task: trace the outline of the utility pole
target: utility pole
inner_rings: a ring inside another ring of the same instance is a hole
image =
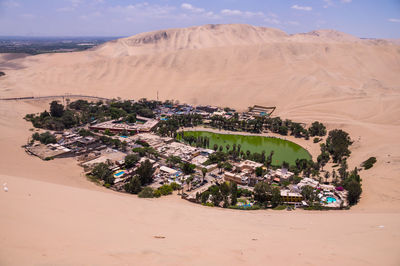
[[[159,101],[159,91],[157,89],[157,101]]]

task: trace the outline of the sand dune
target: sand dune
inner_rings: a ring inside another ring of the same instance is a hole
[[[243,109],[254,104],[277,105],[277,115],[306,123],[318,120],[326,123],[329,129],[341,128],[349,132],[353,139],[350,167],[358,165],[370,156],[377,156],[378,162],[372,169],[362,172],[364,192],[360,203],[348,212],[275,212],[271,211],[241,212],[199,207],[172,197],[155,200],[142,200],[132,196],[113,193],[89,183],[73,160],[57,160],[46,162],[26,155],[21,147],[31,133],[29,124],[21,118],[27,113],[39,112],[48,106],[46,102],[0,102],[0,182],[8,182],[9,192],[0,192],[1,215],[0,264],[130,264],[134,261],[140,264],[194,265],[237,264],[253,265],[267,263],[293,265],[305,264],[392,265],[399,264],[400,158],[400,46],[386,40],[363,40],[347,34],[330,30],[321,30],[303,34],[289,35],[279,30],[243,25],[208,25],[183,29],[173,29],[141,34],[107,43],[90,51],[62,54],[48,54],[24,57],[0,56],[0,70],[6,71],[6,76],[0,77],[0,97],[62,94],[70,93],[138,99],[142,97],[155,98],[158,90],[161,100],[172,99],[195,104],[212,104]],[[154,235],[165,235],[166,239],[154,239]]]

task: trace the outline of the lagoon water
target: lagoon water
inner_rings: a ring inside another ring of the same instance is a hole
[[[230,151],[234,143],[241,145],[241,149],[245,152],[248,150],[252,153],[265,151],[266,156],[268,156],[272,150],[274,154],[272,158],[272,165],[281,165],[284,160],[291,165],[295,164],[296,159],[311,159],[311,157],[307,150],[306,150],[299,145],[290,141],[277,138],[259,136],[226,134],[221,134],[204,131],[184,131],[185,136],[192,135],[196,137],[200,136],[210,138],[210,143],[209,148],[212,149],[215,144],[222,145],[226,152],[226,145],[230,144]]]

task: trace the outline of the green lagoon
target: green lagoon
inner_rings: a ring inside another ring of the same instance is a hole
[[[252,153],[256,152],[260,153],[264,150],[267,157],[271,151],[275,151],[272,160],[272,165],[280,165],[284,161],[288,162],[291,166],[295,164],[296,159],[311,159],[311,155],[303,148],[299,145],[290,141],[277,138],[259,136],[247,135],[225,134],[214,133],[205,131],[184,131],[184,135],[187,136],[191,135],[197,138],[198,136],[207,137],[210,139],[209,149],[213,149],[214,143],[221,147],[221,144],[226,152],[226,145],[229,144],[231,150],[234,143],[235,145],[241,144],[241,150],[245,152],[248,150]]]

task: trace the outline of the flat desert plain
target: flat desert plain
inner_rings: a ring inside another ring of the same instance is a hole
[[[39,112],[48,107],[48,101],[0,101],[0,185],[7,183],[8,192],[0,190],[0,265],[280,265],[400,265],[400,259],[400,79],[400,46],[383,40],[364,40],[334,31],[320,31],[303,34],[289,35],[278,30],[242,25],[208,25],[199,27],[146,33],[108,43],[86,52],[18,57],[0,56],[0,67],[7,75],[0,78],[0,97],[52,95],[70,93],[136,99],[143,97],[155,98],[158,90],[162,100],[174,99],[193,104],[211,104],[234,107],[242,111],[252,104],[277,105],[277,116],[307,123],[317,120],[326,124],[329,129],[340,128],[348,132],[354,141],[349,166],[353,168],[369,157],[376,156],[378,161],[372,169],[361,172],[363,191],[360,203],[348,211],[242,211],[205,207],[187,202],[174,195],[156,199],[140,199],[135,196],[113,192],[88,182],[74,159],[60,159],[46,162],[26,154],[21,147],[32,133],[30,124],[22,119],[26,114]]]

